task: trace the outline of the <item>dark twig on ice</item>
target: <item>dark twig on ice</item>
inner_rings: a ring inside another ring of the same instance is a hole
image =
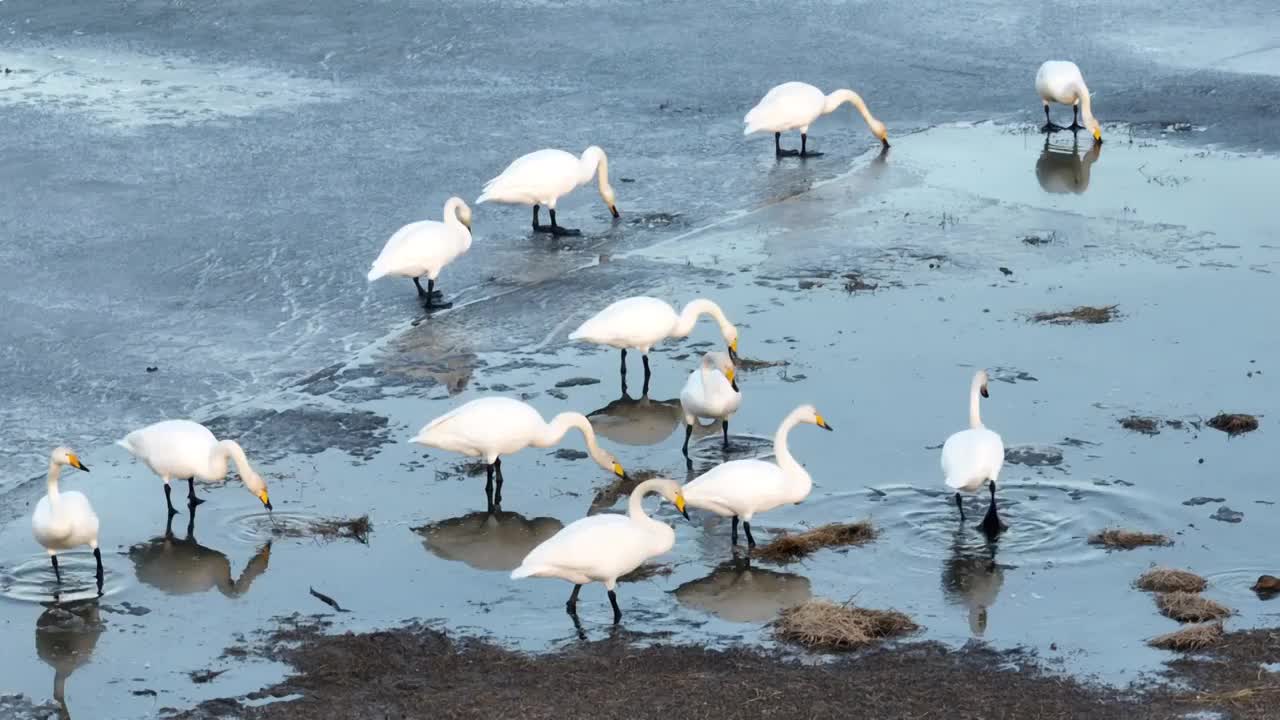
[[[341,607],[333,598],[323,593],[316,591],[313,587],[309,587],[310,594],[339,612],[345,613],[350,611]]]

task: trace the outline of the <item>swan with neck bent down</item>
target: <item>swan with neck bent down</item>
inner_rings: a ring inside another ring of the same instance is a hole
[[[411,441],[422,445],[484,459],[487,471],[486,493],[492,506],[500,504],[503,480],[500,457],[528,447],[548,448],[558,444],[570,429],[582,431],[591,458],[603,468],[621,477],[625,477],[625,472],[614,456],[600,447],[590,422],[582,413],[566,412],[558,414],[548,423],[535,408],[521,401],[499,396],[493,396],[473,400],[429,422]],[[496,493],[494,489],[495,474],[497,479]]]
[[[618,578],[634,570],[647,560],[666,553],[674,546],[675,530],[665,523],[653,519],[644,512],[642,501],[647,494],[656,493],[673,503],[687,520],[686,502],[677,483],[667,478],[652,478],[639,484],[630,495],[627,515],[608,513],[590,516],[573,522],[533,549],[510,575],[512,579],[531,577],[552,577],[564,579],[575,584],[565,610],[576,619],[576,603],[582,585],[592,582],[600,582],[605,585],[613,609],[615,625],[620,621],[622,613],[618,605],[615,591]]]
[[[614,302],[587,320],[569,335],[569,339],[614,347],[621,350],[621,375],[626,375],[626,350],[633,349],[642,353],[645,372],[645,393],[651,375],[648,357],[649,350],[657,343],[667,338],[686,338],[692,331],[701,315],[709,315],[715,319],[731,354],[737,353],[739,332],[716,303],[707,299],[697,299],[686,304],[679,315],[669,303],[653,297],[637,296]]]
[[[1069,61],[1046,61],[1039,67],[1035,80],[1035,87],[1043,103],[1046,123],[1041,131],[1048,132],[1065,129],[1073,131],[1084,128],[1088,129],[1098,143],[1102,142],[1100,124],[1092,112],[1091,97],[1078,65]],[[1072,125],[1065,127],[1054,124],[1050,118],[1049,106],[1050,102],[1059,104],[1073,106],[1073,120]],[[1086,123],[1082,126],[1078,123],[1081,115]]]
[[[819,156],[823,153],[807,151],[807,136],[810,125],[821,116],[833,112],[846,102],[852,105],[863,118],[873,135],[881,141],[883,147],[889,147],[886,126],[872,115],[860,95],[850,89],[841,89],[825,95],[819,88],[804,82],[787,82],[774,87],[744,116],[744,135],[765,131],[775,133],[775,155]],[[784,150],[780,147],[781,133],[797,129],[801,132],[802,145],[800,151]]]
[[[686,425],[685,441],[681,452],[688,458],[688,444],[698,417],[722,421],[723,447],[727,450],[729,446],[728,421],[741,405],[742,396],[735,379],[735,367],[732,359],[726,353],[710,352],[704,355],[698,368],[690,374],[680,395],[680,402]]]
[[[791,429],[800,423],[813,424],[830,432],[832,428],[812,405],[802,405],[793,410],[781,423],[774,437],[775,463],[753,459],[736,460],[724,463],[684,485],[682,489],[686,501],[690,506],[733,518],[731,536],[733,545],[737,545],[737,526],[741,519],[749,547],[756,546],[749,526],[754,515],[787,504],[799,503],[808,496],[812,488],[812,480],[809,474],[794,458],[789,450],[787,437]]]
[[[469,250],[472,243],[471,224],[471,210],[463,200],[455,196],[448,199],[443,207],[443,221],[426,220],[407,224],[394,233],[372,265],[367,277],[369,282],[388,276],[408,277],[412,279],[419,295],[430,305],[442,296],[434,288],[435,281],[444,267]],[[428,277],[428,287],[425,291],[419,282],[422,276]],[[437,303],[436,307],[443,309],[450,304]]]
[[[964,513],[960,492],[974,493],[978,491],[985,482],[990,482],[990,505],[981,527],[991,537],[1005,529],[999,518],[995,503],[996,483],[1004,461],[1004,447],[1000,435],[984,426],[980,417],[980,397],[989,397],[988,376],[986,370],[978,370],[971,382],[969,404],[970,428],[953,434],[944,443],[941,455],[941,467],[945,477],[945,484],[955,491],[955,501],[963,521]]]
[[[517,158],[501,173],[486,183],[476,204],[491,202],[529,205],[533,206],[533,229],[537,232],[550,232],[556,235],[578,235],[580,231],[559,226],[556,217],[556,204],[559,198],[588,183],[594,176],[598,176],[598,192],[615,219],[619,217],[615,193],[608,180],[608,160],[604,150],[597,146],[590,146],[579,157],[565,151],[556,149],[542,149]],[[539,223],[539,210],[544,204],[550,211],[550,226],[544,226]]]
[[[206,482],[221,482],[227,476],[229,460],[234,461],[241,481],[269,512],[272,508],[265,480],[251,466],[242,448],[237,442],[227,439],[219,441],[207,427],[190,420],[164,420],[132,432],[116,443],[143,462],[163,480],[166,501],[170,515],[177,513],[171,501],[171,479],[187,479],[189,488],[188,502],[191,509],[205,500],[196,497],[194,483],[197,478]]]
[[[59,447],[52,450],[47,477],[47,494],[38,501],[32,516],[32,529],[34,538],[45,548],[50,557],[56,580],[61,583],[57,553],[85,545],[91,546],[96,562],[96,577],[98,594],[102,593],[104,574],[101,554],[98,544],[99,520],[86,496],[78,491],[60,491],[59,478],[62,467],[69,466],[86,472],[90,471],[69,448]]]

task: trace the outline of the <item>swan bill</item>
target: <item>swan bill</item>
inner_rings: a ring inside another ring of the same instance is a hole
[[[984,383],[980,389],[980,393],[983,398],[989,398],[989,393],[987,385]]]
[[[816,414],[816,422],[815,424],[819,427],[829,431],[833,431],[833,429],[822,416],[821,414]]]
[[[257,495],[258,499],[262,502],[264,506],[268,511],[272,511],[273,507],[269,499],[268,491],[264,490]]]
[[[677,493],[674,499],[674,503],[681,514],[686,520],[692,520],[688,514],[685,500],[682,493]]]
[[[75,468],[85,472],[89,472],[88,466],[82,463],[77,455],[72,453],[67,454],[68,463]]]
[[[615,205],[611,204],[610,203],[609,207],[612,217],[616,219],[620,217],[620,214],[618,210]]]
[[[623,468],[619,463],[615,461],[612,468],[614,474],[623,479],[627,479],[627,476]]]

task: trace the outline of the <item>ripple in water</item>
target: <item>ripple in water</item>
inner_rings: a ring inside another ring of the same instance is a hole
[[[235,541],[256,547],[268,541],[287,538],[312,537],[315,533],[315,526],[324,519],[317,515],[294,511],[277,511],[273,512],[259,511],[227,516],[222,520],[222,524],[227,530],[227,535]]]
[[[40,603],[66,603],[98,597],[96,582],[96,562],[90,549],[59,553],[59,567],[62,580],[61,585],[57,581],[47,553],[32,556],[0,574],[0,596],[21,602]],[[114,556],[103,552],[104,574],[103,598],[122,593],[128,586],[127,578],[132,575],[114,567]]]
[[[1252,568],[1247,567],[1226,570],[1206,575],[1209,586],[1209,592],[1221,595],[1243,607],[1246,602],[1256,603],[1259,598],[1252,588],[1260,576],[1266,574],[1274,574],[1274,568],[1269,569],[1258,567]]]
[[[746,459],[769,459],[773,454],[773,439],[769,437],[733,433],[731,422],[730,446],[727,452],[722,446],[722,437],[719,433],[699,439],[691,440],[689,447],[689,457],[698,466],[709,465],[713,467],[727,461]]]
[[[998,508],[1009,529],[998,538],[1000,562],[1015,564],[1075,564],[1103,557],[1103,549],[1087,544],[1088,535],[1108,527],[1124,527],[1147,531],[1162,531],[1172,527],[1171,518],[1154,516],[1147,509],[1157,504],[1148,498],[1139,497],[1120,487],[1065,483],[1002,484],[997,491]],[[914,539],[902,548],[904,552],[921,558],[941,560],[946,558],[960,520],[950,492],[918,489],[906,485],[874,489],[883,528],[892,533],[899,532]],[[979,495],[964,495],[966,523],[975,535],[988,505],[988,493],[984,489]]]

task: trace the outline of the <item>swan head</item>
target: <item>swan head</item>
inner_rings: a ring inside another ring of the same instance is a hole
[[[681,487],[673,480],[663,478],[659,478],[652,481],[656,483],[654,491],[665,499],[672,503],[686,520],[691,520],[687,512],[686,502]]]
[[[979,370],[975,375],[973,381],[973,385],[978,391],[983,398],[989,398],[989,392],[988,387],[989,377],[987,371],[985,370]]]
[[[458,206],[456,210],[456,216],[459,221],[470,230],[472,229],[472,212],[470,208],[465,202],[458,198]]]
[[[739,390],[736,383],[736,365],[728,353],[714,352],[705,353],[702,363],[708,369],[721,371],[730,383],[735,391]]]
[[[273,509],[269,496],[265,480],[256,471],[252,471],[242,474],[242,480],[247,489],[256,497],[257,497],[268,511],[272,511]]]
[[[1090,131],[1094,138],[1098,143],[1102,143],[1102,138],[1100,124],[1096,118],[1090,117],[1086,121],[1086,126]]]
[[[608,207],[613,218],[619,218],[620,214],[616,207],[616,195],[612,186],[605,184],[600,190],[600,195]]]
[[[50,457],[51,461],[54,465],[65,466],[69,466],[83,471],[88,472],[89,468],[81,462],[77,454],[69,448],[60,446],[53,450]]]
[[[739,333],[736,326],[726,321],[722,323],[720,329],[729,351],[730,357],[736,357],[738,351]]]
[[[869,127],[873,135],[881,141],[883,147],[889,147],[889,142],[887,138],[887,128],[884,123],[874,118],[869,124]]]
[[[832,431],[833,429],[813,405],[801,405],[794,413],[799,422],[804,423],[813,424],[828,431]]]

